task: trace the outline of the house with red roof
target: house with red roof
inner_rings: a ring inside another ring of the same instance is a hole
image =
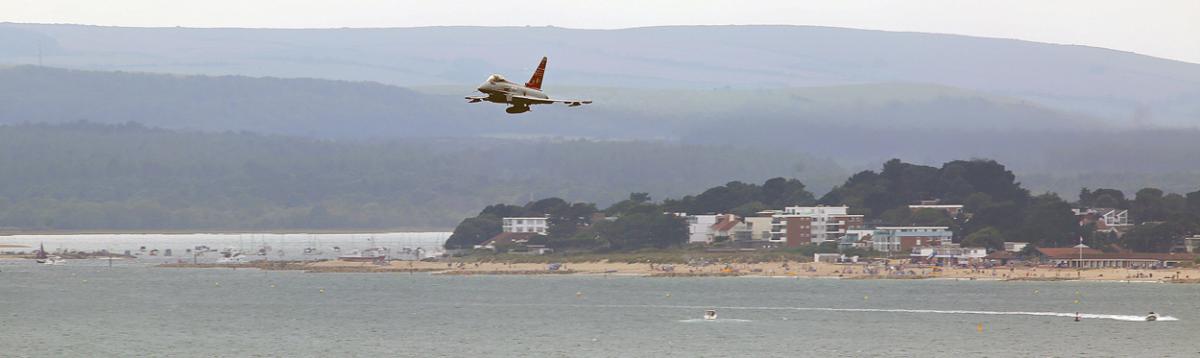
[[[711,225],[709,232],[712,235],[708,242],[725,241],[732,241],[737,240],[738,233],[749,233],[748,225],[735,215],[731,214],[719,215],[715,224]],[[749,239],[747,236],[745,239]]]

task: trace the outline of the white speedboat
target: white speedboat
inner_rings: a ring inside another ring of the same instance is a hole
[[[339,255],[337,260],[355,262],[373,262],[386,261],[389,251],[385,248],[369,248],[361,251],[355,251],[348,255]]]
[[[706,310],[703,317],[704,320],[716,320],[717,318],[717,314],[716,310],[710,309],[711,310]]]
[[[217,264],[233,264],[244,263],[247,261],[245,256],[240,253],[235,253],[227,257],[223,257],[217,260]]]

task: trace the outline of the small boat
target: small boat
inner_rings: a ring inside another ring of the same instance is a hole
[[[217,261],[217,263],[222,264],[232,264],[243,263],[247,261],[244,255],[240,253],[234,253],[229,256],[220,258]]]
[[[716,320],[717,318],[717,314],[716,310],[710,309],[711,310],[706,310],[703,317],[704,320]]]
[[[355,262],[371,262],[386,261],[388,250],[385,248],[370,248],[360,251],[355,251],[348,255],[340,255],[337,260]]]
[[[1158,319],[1158,315],[1156,313],[1152,312],[1151,311],[1145,319],[1147,321],[1155,321]]]
[[[35,258],[35,262],[46,265],[61,265],[65,264],[65,260],[60,257],[56,255],[52,256],[47,255],[44,248],[44,245],[40,245],[40,247]]]
[[[360,251],[356,250],[347,255],[339,255],[337,259],[341,261],[360,262],[374,262],[379,263],[386,262],[390,253],[390,249],[383,247],[376,247],[374,237],[367,240],[370,244],[368,248]],[[335,252],[340,252],[340,248],[336,246],[334,248]]]
[[[41,244],[39,249],[36,254],[35,258],[35,262],[42,264],[43,264],[47,263],[48,259],[48,257],[46,253],[44,248],[44,244]]]

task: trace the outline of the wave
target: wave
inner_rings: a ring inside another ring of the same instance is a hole
[[[803,311],[854,312],[875,312],[925,314],[991,315],[1009,315],[1075,318],[1077,313],[1067,312],[1004,311],[952,310],[908,309],[811,307],[738,306],[699,306],[677,305],[655,305],[571,304],[562,305],[550,304],[493,304],[474,304],[482,306],[563,306],[587,308],[592,307],[617,308],[651,308],[704,310],[708,309],[731,310],[780,310]],[[1134,322],[1147,322],[1144,315],[1125,315],[1113,314],[1079,313],[1078,316],[1082,319],[1101,319]],[[1160,315],[1156,321],[1179,321],[1179,319],[1172,316]],[[734,319],[718,319],[724,321],[734,321]],[[689,322],[694,320],[683,320],[680,322]]]
[[[1063,317],[1070,318],[1076,317],[1076,313],[1052,312],[1006,311],[984,311],[962,310],[936,310],[914,309],[881,309],[859,308],[822,308],[800,307],[726,307],[730,309],[773,309],[817,311],[854,312],[887,312],[896,313],[939,314],[984,315],[1012,315],[1035,316]],[[1121,321],[1129,321],[1146,322],[1145,316],[1131,315],[1081,313],[1077,315],[1082,319],[1105,319]],[[1178,321],[1178,318],[1171,316],[1159,316],[1158,321]]]
[[[928,314],[988,315],[1009,315],[1055,317],[1075,318],[1077,314],[1065,312],[1004,311],[951,310],[909,309],[846,308],[814,307],[776,307],[764,306],[756,307],[734,306],[716,307],[694,306],[653,306],[664,308],[711,309],[744,310],[783,310],[806,311],[853,312],[876,312],[899,313]],[[1088,313],[1079,313],[1078,316],[1082,319],[1102,319],[1135,322],[1146,322],[1145,316],[1135,315],[1104,314]],[[1171,316],[1159,316],[1157,321],[1178,321],[1178,318]],[[646,306],[628,305],[623,307],[648,307]]]
[[[679,322],[687,323],[708,322],[716,323],[721,322],[752,322],[752,320],[742,319],[719,318],[715,320],[697,319],[689,319],[679,320]]]

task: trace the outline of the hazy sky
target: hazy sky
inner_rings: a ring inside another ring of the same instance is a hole
[[[1200,63],[1200,0],[1153,0],[1131,1],[1088,0],[919,0],[888,1],[874,0],[608,0],[604,1],[538,0],[499,1],[495,0],[405,0],[0,0],[0,21],[135,26],[238,27],[401,27],[454,25],[549,25],[577,28],[618,28],[660,25],[699,24],[776,24],[817,25],[872,29],[948,33],[1105,47],[1191,62]]]

